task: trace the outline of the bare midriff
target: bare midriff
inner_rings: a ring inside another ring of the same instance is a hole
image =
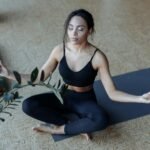
[[[86,86],[84,87],[80,87],[69,85],[68,84],[68,89],[71,90],[78,92],[85,92],[90,91],[93,87],[93,85]]]

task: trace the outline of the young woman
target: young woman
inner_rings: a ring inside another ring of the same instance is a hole
[[[58,65],[59,69],[59,72],[68,87],[63,97],[64,103],[65,104],[61,104],[57,98],[53,93],[39,94],[41,95],[35,95],[24,100],[22,107],[24,112],[28,115],[32,117],[41,121],[45,122],[45,124],[41,124],[33,128],[33,130],[38,131],[47,132],[53,134],[81,134],[85,136],[87,140],[90,138],[89,133],[102,129],[106,128],[108,124],[107,112],[97,103],[95,94],[93,88],[93,83],[96,76],[98,74],[107,93],[110,98],[115,101],[124,102],[150,103],[150,92],[140,96],[133,95],[117,90],[111,78],[108,61],[104,53],[88,41],[88,37],[94,33],[94,21],[92,15],[87,11],[83,9],[79,9],[74,11],[70,13],[65,23],[65,29],[63,43],[55,47],[52,51],[48,59],[41,69],[41,71],[43,70],[45,74],[45,80],[50,76]],[[41,74],[39,73],[39,79]]]

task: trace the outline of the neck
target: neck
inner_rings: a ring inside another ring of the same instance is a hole
[[[84,42],[80,44],[74,44],[68,43],[68,47],[69,49],[74,50],[80,52],[84,50],[89,44],[87,41],[85,42]]]

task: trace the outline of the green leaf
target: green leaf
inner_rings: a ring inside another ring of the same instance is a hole
[[[13,107],[7,107],[7,109],[16,109]]]
[[[21,84],[21,76],[17,71],[13,71],[13,73],[18,83]]]
[[[63,100],[61,95],[58,91],[54,91],[54,93],[60,101],[63,105]]]
[[[28,85],[35,86],[35,84],[34,84],[30,81],[28,81]]]
[[[22,86],[21,85],[17,83],[13,83],[12,85],[12,89],[17,88],[21,88]]]
[[[56,83],[51,87],[55,88],[56,84]]]
[[[15,102],[20,103],[22,102],[18,100],[14,100],[16,101]]]
[[[19,93],[16,91],[14,94],[14,99],[15,99],[19,97]]]
[[[60,93],[63,98],[63,96],[68,87],[66,84],[63,84],[60,89]]]
[[[12,103],[8,105],[18,106],[18,104]]]
[[[0,112],[4,111],[3,110],[3,106],[4,105],[0,104]]]
[[[32,71],[31,76],[31,82],[33,82],[37,79],[39,70],[38,69],[37,67]]]
[[[30,81],[28,81],[28,85],[32,85],[33,83]]]
[[[3,96],[5,102],[10,102],[13,98],[14,100],[14,95],[11,93],[9,93],[5,92]]]
[[[44,81],[45,75],[44,71],[42,70],[41,74],[40,81]]]
[[[61,84],[61,80],[59,78],[58,82],[57,89],[59,88]]]
[[[51,76],[50,74],[47,84],[50,84]]]
[[[9,83],[9,79],[3,76],[0,76],[0,88],[2,88],[4,92],[5,91],[9,91],[10,87],[9,89],[10,86]]]
[[[3,123],[5,120],[6,119],[0,118],[0,119]]]
[[[1,113],[5,113],[10,115],[11,116],[13,115],[9,112],[4,111]]]

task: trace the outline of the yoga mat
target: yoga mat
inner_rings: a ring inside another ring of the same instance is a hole
[[[98,80],[94,82],[94,90],[97,98],[98,104],[102,106],[106,111],[108,114],[109,120],[109,124],[111,125],[140,117],[150,114],[150,104],[136,103],[127,103],[117,102],[110,100],[106,93],[106,92],[100,80]],[[113,80],[118,90],[122,90],[122,91],[130,93],[130,94],[141,95],[145,93],[150,91],[150,68],[146,68],[148,69],[145,69],[128,73],[112,77]],[[54,141],[59,141],[68,138],[73,136],[71,135],[52,135]]]

